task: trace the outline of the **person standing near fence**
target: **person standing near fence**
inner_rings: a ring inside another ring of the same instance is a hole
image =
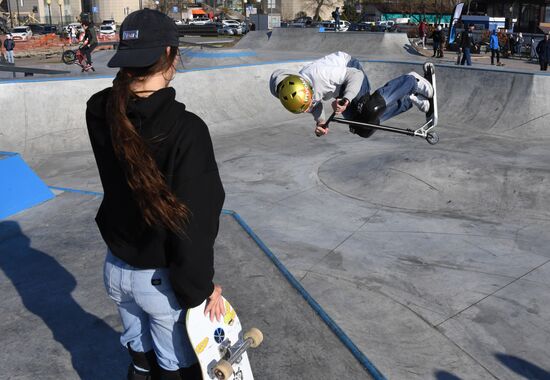
[[[546,33],[544,39],[539,42],[537,46],[536,51],[538,55],[541,71],[547,71],[548,65],[550,61],[550,46],[549,35],[550,34]]]
[[[14,65],[14,56],[13,51],[15,47],[15,43],[10,33],[8,33],[5,40],[3,44],[5,49],[6,49],[6,59],[8,64],[10,64]]]
[[[491,61],[491,65],[494,65],[494,60],[496,54],[497,62],[497,66],[501,66],[500,59],[500,48],[498,36],[497,31],[498,30],[494,29],[491,34],[490,39]]]
[[[440,48],[441,39],[442,31],[441,33],[441,28],[439,25],[436,29],[432,34],[433,46],[433,53],[432,57],[439,57],[438,53]]]

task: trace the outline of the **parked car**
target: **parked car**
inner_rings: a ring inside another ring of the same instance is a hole
[[[334,19],[329,21],[323,21],[316,24],[317,27],[322,27],[326,29],[324,30],[330,31],[334,31],[335,29],[335,23]],[[351,24],[349,21],[345,20],[340,20],[340,31],[346,32],[350,28]]]
[[[243,30],[242,26],[229,25],[225,25],[221,24],[221,25],[218,29],[218,34],[223,35],[241,35],[243,34]]]
[[[347,30],[352,31],[371,31],[372,27],[376,24],[373,22],[361,21],[363,22],[355,23],[351,23],[349,29]]]
[[[189,25],[203,25],[213,22],[206,16],[199,16],[197,17],[193,17],[193,19],[190,19],[188,22]]]
[[[53,33],[57,34],[58,30],[57,29],[57,25],[45,24],[29,24],[28,26],[30,27],[33,34],[33,35],[44,34],[51,34]]]
[[[101,30],[101,26],[111,26],[116,33],[116,21],[115,23],[114,19],[104,19],[100,27],[100,31]]]
[[[237,20],[228,19],[226,20],[222,20],[222,25],[225,26],[233,26],[237,27],[241,26],[241,22]]]
[[[18,26],[20,27],[15,27],[11,32],[12,36],[14,40],[21,40],[25,41],[31,38],[33,34],[33,33],[30,27],[28,26]]]
[[[107,39],[114,38],[116,34],[116,32],[113,26],[111,25],[101,25],[99,31],[99,37],[104,39],[109,38]]]
[[[64,31],[68,33],[70,32],[72,27],[73,27],[76,29],[77,33],[80,32],[84,32],[84,30],[81,24],[81,23],[76,22],[78,23],[71,23],[64,27]]]
[[[308,17],[301,17],[296,19],[291,22],[289,26],[292,27],[309,27],[313,26],[313,21],[311,17],[307,16]]]
[[[387,20],[389,21],[377,21],[376,23],[376,27],[377,31],[388,31],[395,27],[395,22],[391,20]]]

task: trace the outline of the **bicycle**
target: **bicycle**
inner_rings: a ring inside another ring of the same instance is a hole
[[[88,64],[85,55],[81,51],[81,46],[76,49],[68,49],[62,52],[62,61],[67,65],[75,64],[81,67],[83,72],[87,72],[91,70],[95,72],[95,68],[91,65]]]

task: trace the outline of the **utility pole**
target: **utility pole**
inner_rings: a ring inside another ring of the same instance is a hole
[[[13,29],[14,27],[13,16],[10,3],[11,1],[12,0],[7,0],[7,4],[8,10],[10,17],[11,28]]]
[[[17,25],[20,26],[20,13],[19,4],[18,0],[16,0],[17,17]]]

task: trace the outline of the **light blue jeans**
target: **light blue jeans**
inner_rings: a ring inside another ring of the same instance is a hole
[[[418,90],[418,83],[415,77],[411,75],[403,75],[390,81],[376,91],[384,98],[386,105],[386,109],[380,118],[380,122],[383,122],[396,116],[401,113],[405,112],[412,107],[412,102],[409,97],[410,95],[415,94]]]
[[[6,53],[6,58],[8,63],[13,64],[14,64],[14,57],[13,50],[7,50]]]
[[[117,305],[124,330],[120,339],[121,344],[125,347],[129,344],[133,351],[146,352],[154,349],[159,365],[167,370],[176,370],[180,368],[189,367],[197,361],[194,351],[188,339],[185,324],[186,310],[181,310],[169,281],[167,268],[153,269],[139,269],[131,266],[116,257],[108,250],[104,267],[104,279],[107,292],[110,297]]]

